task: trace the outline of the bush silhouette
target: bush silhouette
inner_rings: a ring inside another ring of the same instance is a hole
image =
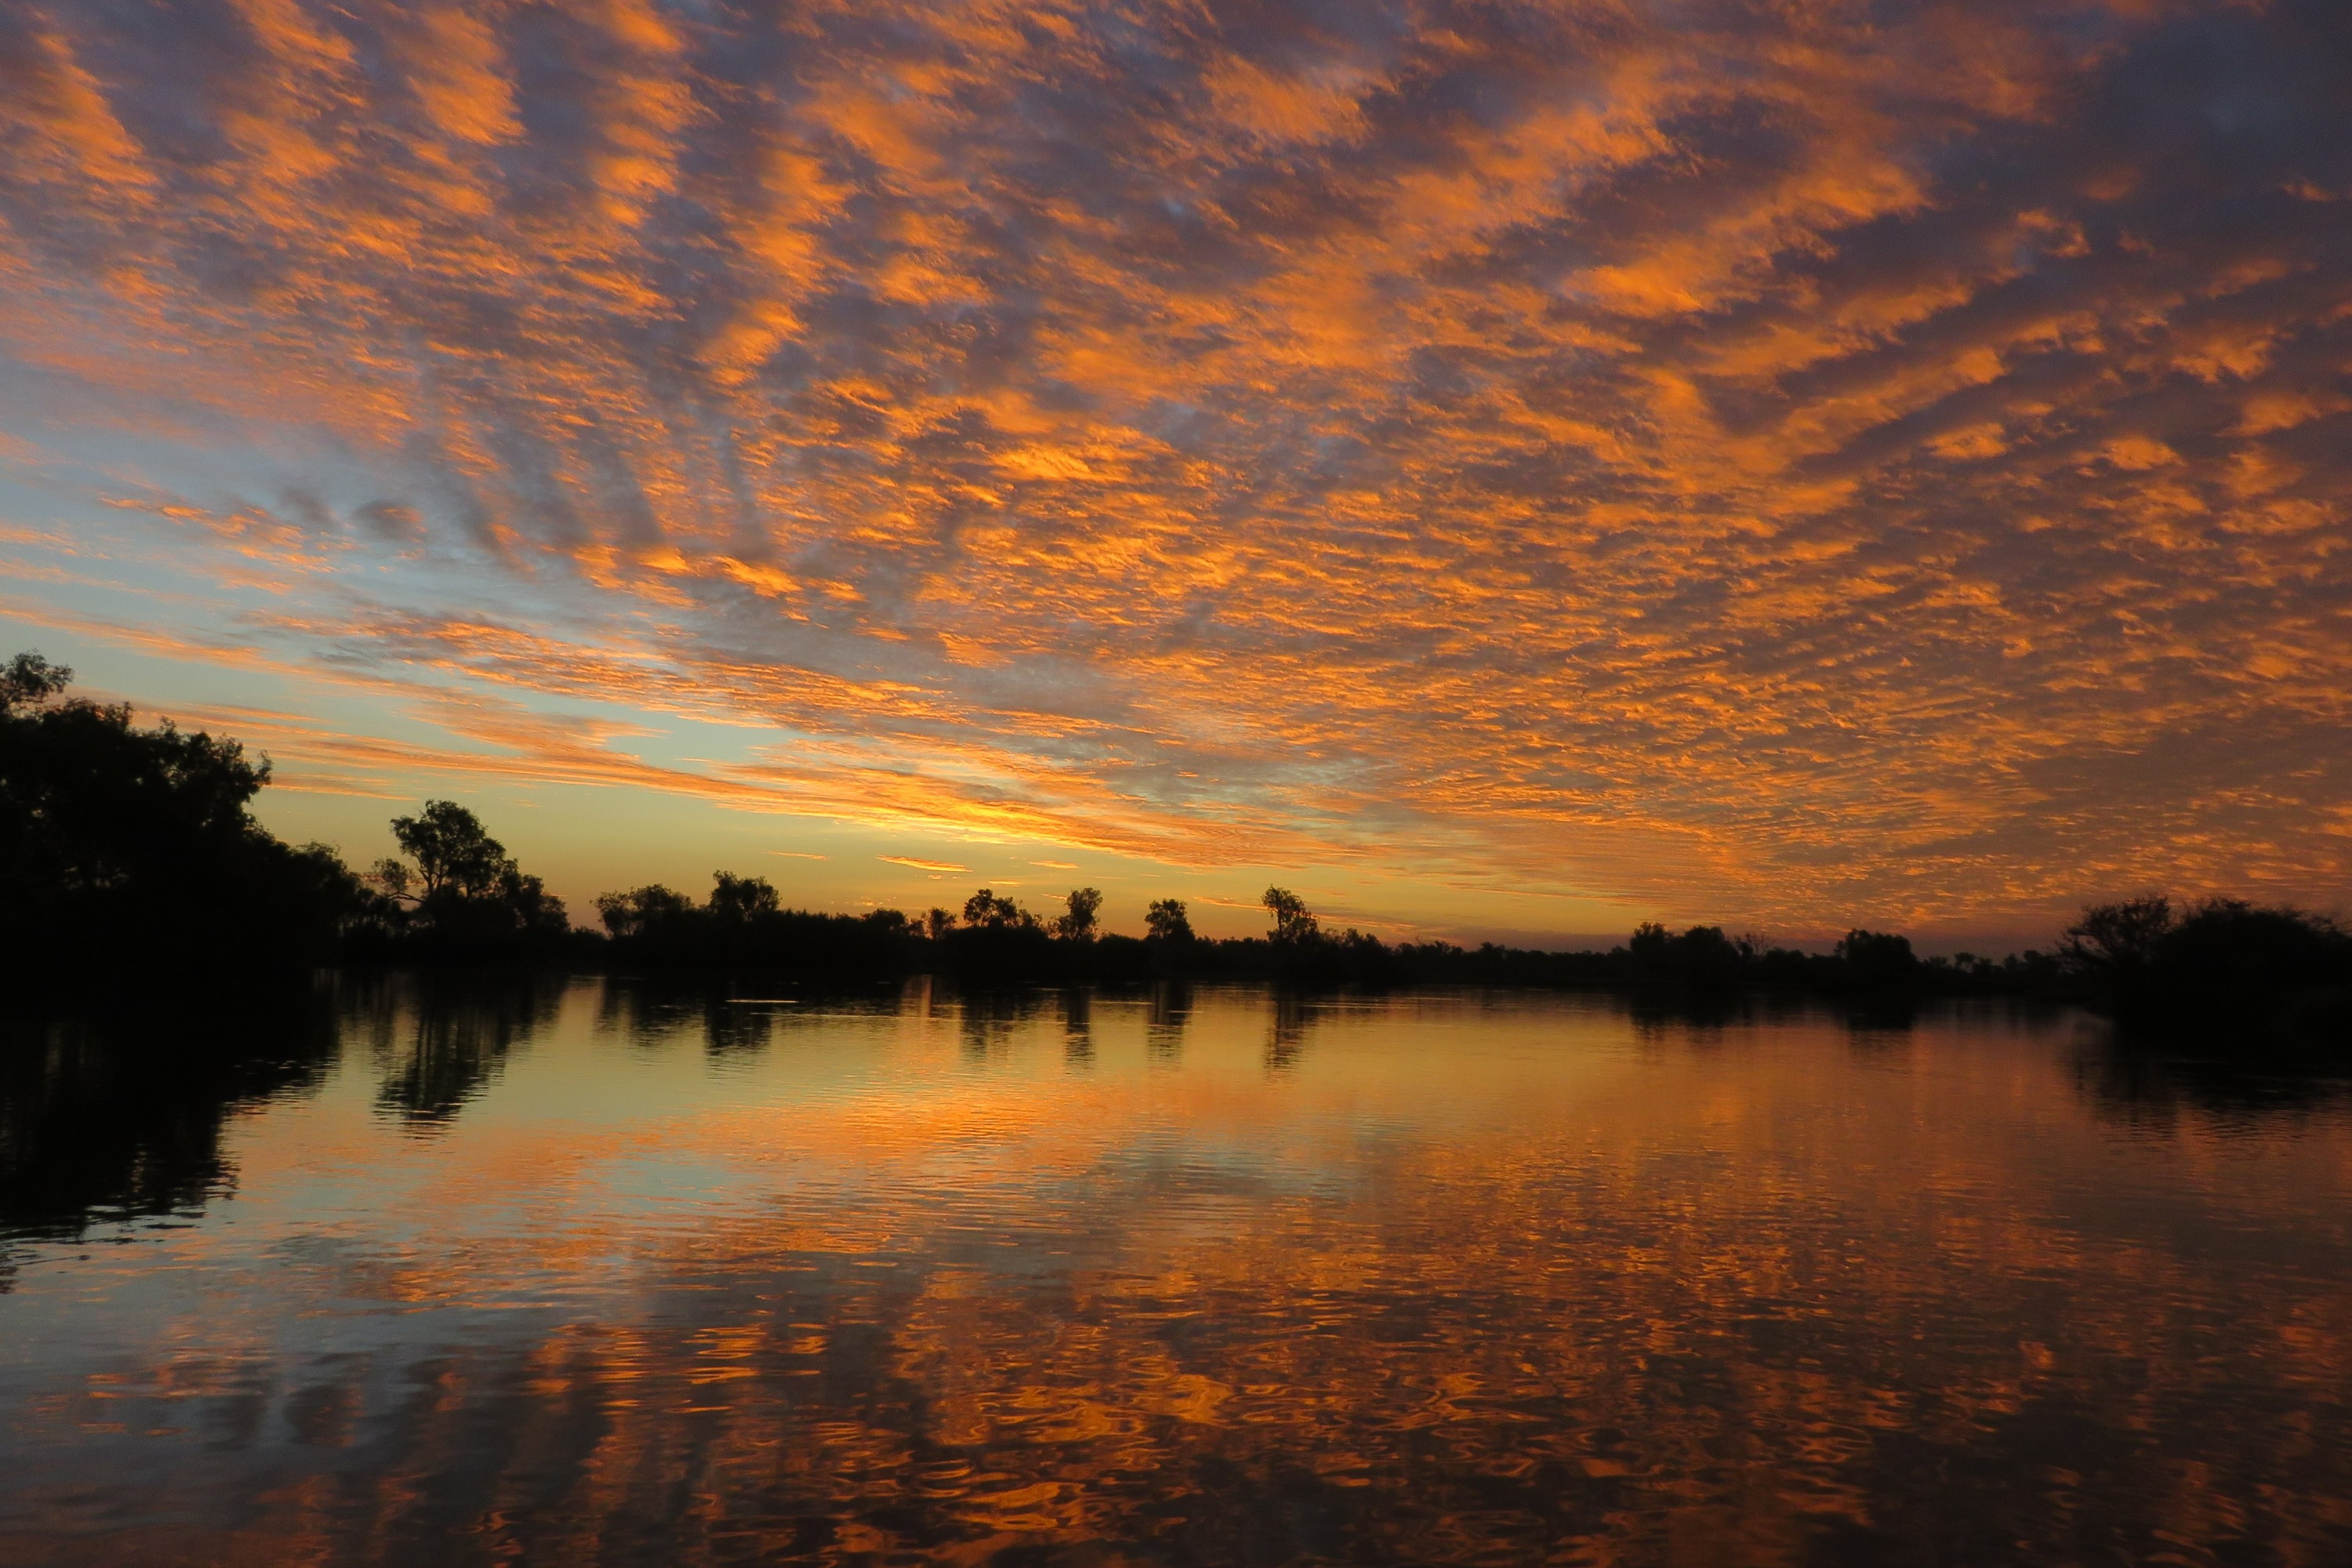
[[[2258,906],[2244,900],[2217,898],[2179,909],[2162,896],[2147,895],[2120,902],[2087,907],[2063,935],[2059,959],[2074,981],[2103,1000],[2135,1034],[2179,1037],[2193,1034],[2216,1047],[2295,1043],[2342,1049],[2352,1045],[2352,936],[2334,919],[2285,906]]]

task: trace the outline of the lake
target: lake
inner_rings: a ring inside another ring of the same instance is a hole
[[[664,994],[594,980],[485,989],[354,979],[283,1005],[199,1004],[10,1027],[0,1044],[0,1561],[11,1564],[913,1563],[2331,1564],[2352,1563],[2352,1105],[2337,1084],[2192,1075],[2118,1054],[2086,1016],[1978,1005],[1874,1018],[1796,1007],[1677,1018],[1603,997],[1496,994],[1304,999],[1239,988],[957,998],[922,983],[856,1001]]]

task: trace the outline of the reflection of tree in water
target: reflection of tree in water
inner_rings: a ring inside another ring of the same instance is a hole
[[[1148,999],[1146,1037],[1148,1054],[1156,1063],[1173,1064],[1181,1055],[1183,1035],[1192,1009],[1192,987],[1183,981],[1164,981],[1154,984]]]
[[[1916,1001],[1900,998],[1888,998],[1856,1004],[1848,1008],[1845,1019],[1850,1047],[1865,1056],[1887,1056],[1914,1043],[1918,1014]]]
[[[1008,1051],[1016,1026],[1040,1014],[1045,999],[1034,994],[997,991],[969,993],[962,998],[961,1019],[964,1059],[976,1064]]]
[[[929,1016],[932,1005],[929,976],[883,990],[865,985],[842,993],[796,987],[759,986],[748,993],[717,990],[706,984],[678,984],[638,978],[604,980],[598,992],[594,1029],[601,1036],[616,1037],[639,1050],[661,1050],[681,1045],[698,1045],[713,1058],[750,1056],[774,1045],[780,1032],[809,1020],[854,1014],[879,1017]]]
[[[1060,996],[1065,1029],[1065,1065],[1074,1068],[1091,1068],[1096,1058],[1091,1023],[1091,994],[1083,988],[1073,987],[1063,991]]]
[[[713,997],[706,999],[703,1009],[704,1047],[712,1058],[748,1056],[764,1049],[770,1042],[776,1021],[775,1006],[753,1001]]]
[[[712,998],[706,989],[697,986],[682,987],[648,981],[607,981],[601,986],[597,1005],[596,1029],[602,1035],[617,1035],[636,1048],[657,1048],[706,1024]]]
[[[1294,1067],[1305,1049],[1307,1021],[1306,1001],[1297,992],[1279,987],[1272,994],[1272,1014],[1264,1060],[1267,1073],[1286,1072]]]
[[[508,1053],[552,1019],[562,997],[563,983],[530,976],[462,984],[438,977],[419,986],[413,999],[414,1021],[405,1047],[390,1057],[377,1104],[420,1131],[443,1125],[502,1070]]]
[[[1721,1046],[1725,1026],[1748,1018],[1749,998],[1717,994],[1696,994],[1677,997],[1643,996],[1630,1005],[1628,1015],[1635,1040],[1653,1048],[1672,1044],[1688,1048],[1709,1049]]]
[[[2340,1069],[2321,1072],[2291,1058],[2252,1062],[2207,1060],[2153,1049],[2130,1035],[2112,1035],[2087,1047],[2077,1056],[2076,1082],[2101,1112],[2117,1121],[2147,1127],[2169,1128],[2189,1114],[2220,1130],[2256,1132],[2282,1120],[2352,1110],[2352,1079]]]
[[[0,1020],[0,1233],[71,1237],[89,1226],[186,1212],[229,1190],[235,1175],[220,1148],[225,1122],[235,1110],[279,1093],[317,1084],[336,1042],[333,1015],[324,996],[297,990],[255,996],[177,996],[175,1006],[139,1005],[68,1018],[19,1016]]]
[[[2179,1541],[2222,1541],[2196,1563],[2340,1562],[2352,1454],[2312,1436],[2338,1410],[2352,1307],[2296,1243],[2331,1244],[2325,1213],[2239,1248],[2240,1227],[2168,1240],[2137,1218],[2047,1211],[2053,1168],[2029,1158],[1972,1207],[1932,1184],[2015,1120],[1998,1074],[1980,1098],[1956,1074],[1954,1117],[1921,1117],[1906,1091],[1832,1138],[1802,1137],[1830,1162],[1798,1180],[1774,1106],[1838,1083],[1856,1064],[1836,1047],[1753,1056],[1757,1143],[1674,1098],[1557,1122],[1544,1107],[1436,1138],[1354,1136],[1333,1180],[1306,1183],[1247,1155],[1178,1163],[1116,1152],[1155,1146],[1157,1120],[1087,1121],[1080,1094],[994,1171],[939,1171],[926,1138],[875,1149],[869,1105],[811,1103],[795,1135],[818,1151],[869,1151],[854,1203],[831,1185],[685,1230],[659,1218],[629,1236],[635,1265],[612,1310],[506,1313],[499,1333],[403,1336],[370,1352],[326,1354],[305,1334],[247,1386],[164,1374],[138,1378],[135,1352],[106,1366],[115,1437],[77,1436],[96,1476],[152,1421],[241,1433],[199,1469],[162,1470],[155,1485],[188,1561],[269,1561],[357,1544],[375,1563],[952,1560],[975,1563],[1590,1562],[1803,1563],[2152,1561]],[[522,1258],[601,1280],[606,1254],[551,1230]],[[1055,998],[971,1000],[983,1049]],[[1273,1020],[1297,1059],[1309,1008],[1297,996]],[[128,1460],[120,1487],[145,1487],[160,1468]]]
[[[205,1561],[339,1534],[385,1563],[505,1561],[687,1564],[763,1559],[1026,1563],[1549,1561],[1780,1564],[2155,1561],[2173,1541],[2220,1538],[2231,1552],[2173,1554],[2206,1563],[2341,1561],[2347,1452],[2309,1436],[2335,1409],[2347,1310],[2320,1279],[2167,1248],[2097,1247],[2021,1202],[1995,1203],[1969,1247],[1918,1224],[1916,1180],[1726,1190],[1720,1167],[1661,1162],[1649,1128],[1612,1147],[1507,1128],[1477,1142],[1385,1145],[1360,1201],[1311,1204],[1244,1184],[1222,1190],[1238,1226],[1168,1223],[1162,1173],[1107,1167],[1084,1233],[1041,1230],[992,1256],[972,1253],[967,1219],[922,1180],[875,1182],[877,1207],[850,1223],[821,1199],[783,1235],[767,1214],[718,1227],[671,1255],[649,1247],[629,1319],[514,1314],[509,1335],[329,1363],[286,1384],[275,1451],[248,1457],[187,1509]],[[357,1411],[365,1445],[345,1480],[298,1446],[351,1440]],[[1965,1125],[1927,1129],[1915,1177],[1974,1142]],[[2236,1316],[2305,1326],[2298,1336],[2185,1330]],[[388,1372],[431,1396],[370,1400]]]
[[[924,973],[909,976],[901,982],[894,1011],[898,1016],[916,1018],[927,1021],[942,1016],[949,1004],[934,976]]]

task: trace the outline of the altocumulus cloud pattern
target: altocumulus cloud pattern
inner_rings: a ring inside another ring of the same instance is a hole
[[[1355,857],[1796,921],[1822,910],[2024,910],[2094,885],[2204,884],[2326,900],[2345,880],[2352,368],[2352,9],[2341,3],[1784,4],[404,4],[226,1],[0,5],[0,448],[19,514],[5,524],[8,606],[35,620],[90,583],[141,594],[140,637],[408,696],[472,768],[696,793],[755,807],[980,826],[1192,864]],[[667,714],[755,727],[746,758],[697,768],[644,762],[629,738]],[[429,742],[317,731],[277,745],[320,779],[433,751]],[[605,703],[604,719],[553,716],[564,695]]]

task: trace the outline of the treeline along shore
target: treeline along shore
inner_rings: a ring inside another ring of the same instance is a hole
[[[465,806],[436,800],[391,824],[402,855],[354,868],[328,846],[286,846],[256,823],[248,808],[270,773],[236,741],[136,723],[131,710],[67,696],[71,673],[27,652],[0,669],[0,966],[16,990],[116,974],[247,975],[328,965],[572,969],[840,985],[927,972],[977,985],[1230,978],[1327,985],[1478,984],[1606,988],[1693,998],[1761,990],[1883,999],[1936,994],[2032,996],[2085,1002],[2136,1022],[2307,1043],[2352,1053],[2352,934],[2326,915],[2221,899],[2182,904],[2158,894],[2086,908],[2048,952],[1922,958],[1902,934],[1854,928],[1824,954],[1768,945],[1702,924],[1677,932],[1646,923],[1608,951],[1563,952],[1381,940],[1355,929],[1328,930],[1296,893],[1265,889],[1266,934],[1233,940],[1197,936],[1181,900],[1151,902],[1142,937],[1103,931],[1099,891],[1075,888],[1043,915],[982,887],[954,908],[844,915],[789,910],[767,880],[719,872],[702,897],[655,884],[598,897],[599,929],[583,929]]]

